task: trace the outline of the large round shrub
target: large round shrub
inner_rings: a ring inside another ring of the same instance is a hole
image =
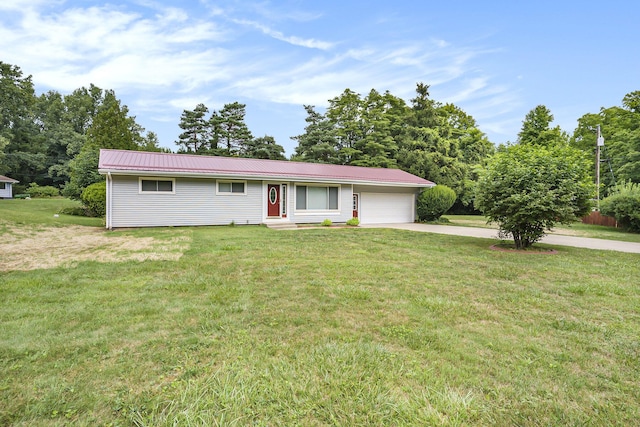
[[[96,183],[90,185],[84,189],[81,195],[81,199],[84,204],[92,215],[99,217],[105,216],[106,210],[106,184],[104,181]]]
[[[423,191],[418,198],[417,212],[419,220],[424,221],[431,221],[436,220],[451,208],[456,200],[456,193],[449,187],[442,185],[437,185],[434,187],[428,188]]]
[[[614,217],[621,226],[629,231],[640,233],[640,185],[632,183],[623,183],[615,187],[611,195],[603,200],[600,205],[600,209],[603,214],[609,216]]]

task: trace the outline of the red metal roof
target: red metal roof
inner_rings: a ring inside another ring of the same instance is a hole
[[[13,183],[17,183],[20,181],[1,175],[0,176],[0,182]]]
[[[109,172],[113,173],[136,172],[182,175],[193,175],[275,179],[279,178],[317,181],[392,184],[408,186],[426,187],[434,185],[434,183],[398,169],[374,168],[326,164],[227,157],[118,150],[100,149],[99,172],[105,174]]]

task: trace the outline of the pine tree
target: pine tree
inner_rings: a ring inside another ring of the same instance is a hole
[[[225,106],[219,112],[216,120],[218,124],[220,143],[220,154],[227,156],[236,156],[246,150],[246,146],[250,143],[253,138],[244,120],[245,114],[245,105],[238,102],[223,105]]]
[[[325,115],[318,113],[313,105],[303,105],[307,113],[305,132],[306,133],[290,138],[298,142],[294,155],[292,160],[317,163],[340,163],[337,155],[335,131],[332,125]]]
[[[245,145],[241,153],[242,157],[262,159],[281,160],[286,160],[284,153],[284,147],[276,143],[275,139],[271,136],[266,135],[263,137],[258,137],[253,139],[246,144]]]
[[[204,104],[201,103],[196,106],[194,110],[184,110],[181,116],[179,126],[183,131],[179,136],[179,140],[175,143],[180,147],[178,152],[195,153],[200,153],[211,150],[211,120],[205,118],[209,110]]]

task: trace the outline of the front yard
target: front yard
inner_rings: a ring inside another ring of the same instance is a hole
[[[561,247],[556,255],[515,254],[488,250],[492,241],[395,230],[346,228],[277,231],[253,226],[103,231],[98,220],[82,226],[74,217],[54,217],[56,201],[31,201],[32,205],[0,204],[0,254],[9,240],[17,248],[38,232],[60,231],[60,245],[82,230],[98,243],[79,252],[95,254],[90,257],[73,256],[58,263],[23,268],[0,260],[0,424],[21,426],[92,425],[634,425],[640,417],[640,291],[638,280],[639,255]],[[56,241],[50,240],[46,250],[56,250]],[[168,254],[172,256],[153,258],[148,254]],[[37,245],[28,250],[36,257]]]

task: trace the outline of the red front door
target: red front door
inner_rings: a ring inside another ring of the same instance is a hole
[[[268,184],[267,199],[268,211],[267,213],[269,217],[280,217],[280,185],[276,184]]]

